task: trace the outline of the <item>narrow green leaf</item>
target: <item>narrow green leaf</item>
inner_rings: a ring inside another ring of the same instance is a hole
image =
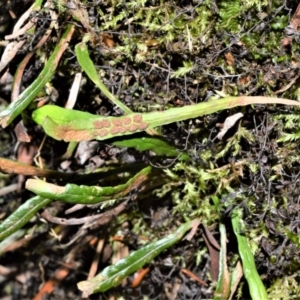
[[[248,244],[247,238],[239,233],[243,229],[242,227],[243,221],[242,223],[241,212],[240,210],[235,210],[232,214],[232,224],[234,232],[237,238],[238,244],[239,254],[241,258],[242,262],[244,275],[248,283],[250,294],[253,300],[259,299],[260,300],[267,300],[268,296],[265,288],[257,271],[255,263],[254,257]]]
[[[51,78],[55,71],[62,55],[64,51],[67,47],[72,35],[74,29],[74,25],[69,25],[66,30],[44,67],[42,71],[35,81],[26,89],[21,93],[17,99],[9,104],[0,114],[0,125],[4,128],[8,126],[31,102],[42,89]]]
[[[33,5],[32,8],[33,6],[33,10],[39,10],[42,4],[43,0],[36,0]]]
[[[230,289],[231,293],[230,294],[229,299],[233,299],[233,296],[236,292],[242,277],[243,277],[243,272],[242,265],[240,261],[241,260],[239,260],[236,265],[232,270],[230,278],[231,279],[230,284]]]
[[[26,234],[27,230],[23,229],[20,229],[12,233],[0,242],[0,256],[1,256],[4,250],[4,249],[13,244],[17,241],[24,237]]]
[[[126,139],[121,141],[117,141],[113,143],[114,145],[119,147],[134,148],[140,152],[149,150],[154,152],[155,153],[160,156],[175,157],[179,156],[180,154],[179,160],[188,160],[189,158],[188,154],[185,152],[182,153],[172,145],[167,142],[161,138],[155,137],[143,137],[141,138],[134,138]]]
[[[91,113],[70,109],[63,108],[55,105],[46,105],[34,111],[32,115],[34,120],[37,124],[42,125],[46,118],[48,117],[55,121],[58,125],[66,125],[70,123],[73,124],[74,120],[78,120],[78,123],[82,121],[87,121],[90,119],[94,120],[98,120],[99,116],[91,114]]]
[[[132,111],[124,104],[112,94],[110,92],[103,83],[100,79],[98,75],[95,67],[94,64],[90,58],[89,55],[86,43],[85,42],[81,42],[75,46],[75,51],[77,59],[80,65],[88,76],[103,93],[104,95],[116,105],[122,109],[126,114],[132,113]]]
[[[146,180],[151,170],[151,167],[147,167],[142,170],[136,175],[125,183],[114,187],[83,186],[83,185],[79,186],[75,184],[68,184],[65,186],[59,186],[36,179],[28,179],[26,182],[26,189],[31,191],[42,197],[66,202],[76,204],[95,204],[104,201],[114,199],[118,199],[125,196],[132,190],[137,188],[142,183]]]
[[[191,221],[182,225],[173,233],[169,235],[162,239],[152,243],[136,251],[131,253],[128,257],[122,259],[115,264],[107,267],[99,274],[90,280],[84,281],[78,283],[78,288],[82,291],[88,293],[89,295],[94,293],[106,291],[113,287],[119,285],[124,278],[138,270],[151,261],[164,250],[167,249],[177,242],[181,240],[184,235],[193,225],[195,221]]]
[[[224,225],[220,223],[219,227],[220,229],[220,239],[221,241],[220,246],[219,271],[219,276],[215,293],[214,298],[214,300],[227,300],[230,293],[230,277],[227,264],[227,257],[226,252],[227,254],[226,237],[226,229]]]
[[[37,211],[48,205],[52,200],[43,198],[39,196],[35,196],[35,197],[28,199],[25,203],[20,206],[8,217],[0,224],[0,240],[2,240],[18,230],[18,229],[22,228],[25,224],[29,222],[32,217],[37,213]]]
[[[34,111],[32,117],[35,122],[43,127],[46,133],[50,136],[58,140],[71,141],[83,141],[95,139],[99,140],[103,140],[119,136],[127,135],[142,131],[148,130],[158,126],[166,125],[171,123],[214,113],[225,109],[252,104],[282,104],[299,106],[300,102],[286,99],[263,97],[251,97],[242,96],[238,97],[228,97],[194,105],[188,105],[183,107],[170,109],[165,111],[145,113],[133,113],[125,116],[117,117],[101,117],[87,113],[58,107],[49,105],[44,106]]]

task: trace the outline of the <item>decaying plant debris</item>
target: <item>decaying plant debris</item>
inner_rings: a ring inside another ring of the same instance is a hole
[[[185,222],[198,219],[202,224],[193,227],[189,240],[182,240],[162,252],[139,271],[125,278],[120,285],[100,294],[90,295],[91,299],[106,299],[110,297],[130,299],[192,299],[231,298],[227,279],[234,269],[239,273],[234,298],[248,299],[251,295],[239,261],[238,241],[246,242],[254,255],[256,268],[270,299],[291,299],[300,295],[298,263],[300,245],[298,236],[299,176],[299,108],[279,105],[258,105],[238,108],[157,128],[155,132],[140,133],[129,141],[117,139],[98,142],[92,141],[77,147],[44,136],[44,132],[31,120],[31,111],[46,103],[106,116],[121,116],[125,111],[112,103],[112,99],[95,85],[82,70],[75,57],[74,46],[88,36],[89,55],[104,86],[131,111],[142,113],[192,105],[225,96],[265,96],[299,100],[299,12],[297,1],[216,1],[210,0],[188,1],[94,1],[62,0],[44,1],[24,18],[24,14],[34,2],[29,0],[18,1],[12,0],[0,8],[0,42],[2,59],[0,63],[0,108],[1,112],[37,79],[67,27],[72,27],[67,47],[60,49],[62,55],[48,82],[14,121],[0,132],[1,170],[8,172],[2,164],[9,164],[15,174],[0,174],[1,221],[5,219],[33,195],[24,188],[27,175],[46,177],[49,183],[62,187],[68,184],[93,185],[99,187],[124,187],[117,200],[113,197],[100,205],[68,204],[51,200],[21,229],[9,237],[9,243],[1,243],[0,273],[1,297],[41,299],[43,292],[52,293],[54,299],[80,299],[83,295],[77,288],[77,283],[91,278],[108,266],[149,244],[172,234]],[[235,114],[244,115],[227,132],[222,131],[226,119]],[[230,222],[237,210],[244,224],[238,232]],[[151,165],[151,175],[135,175]],[[136,184],[130,184],[131,178],[136,178]],[[217,279],[221,272],[223,282]],[[82,78],[73,83],[75,76]],[[6,159],[18,161],[13,164]],[[220,140],[220,131],[225,133]]]

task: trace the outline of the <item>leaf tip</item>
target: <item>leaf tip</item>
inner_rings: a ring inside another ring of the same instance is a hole
[[[34,179],[27,179],[26,183],[25,184],[25,188],[29,190],[31,190],[31,188],[35,185],[35,181],[37,180]]]
[[[0,115],[0,125],[2,128],[6,128],[9,124],[9,116],[8,115],[1,117]]]
[[[77,286],[79,290],[88,294],[88,296],[92,294],[94,290],[94,284],[92,282],[88,281],[82,281],[78,283],[77,282]]]

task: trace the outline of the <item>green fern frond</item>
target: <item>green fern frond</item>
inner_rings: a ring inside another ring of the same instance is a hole
[[[280,121],[282,120],[284,130],[285,129],[289,129],[298,128],[300,125],[300,115],[298,114],[280,114],[276,116],[273,119],[277,121],[280,120]]]
[[[221,27],[227,29],[232,32],[237,32],[240,28],[240,21],[238,20],[241,16],[242,12],[242,7],[240,1],[230,1],[228,2],[222,2],[220,9],[219,14],[222,20],[220,26]]]
[[[171,78],[177,78],[182,77],[188,73],[193,69],[193,63],[190,61],[186,62],[183,62],[183,67],[177,68],[179,69],[175,71],[171,76]]]
[[[148,1],[146,0],[137,0],[135,1],[131,1],[126,3],[126,5],[128,8],[129,9],[137,9],[145,6],[146,2]]]
[[[154,11],[152,10],[148,10],[146,13],[145,17],[143,21],[145,25],[146,28],[149,24],[150,24],[152,19],[154,15]]]
[[[60,13],[65,12],[66,10],[65,1],[59,0],[54,0],[53,3],[56,8],[57,8]]]
[[[235,156],[239,153],[241,149],[240,141],[243,137],[246,140],[253,142],[255,141],[255,139],[253,135],[245,128],[240,125],[239,124],[238,131],[230,138],[229,138],[225,146],[216,156],[216,158],[220,158],[230,151],[231,153],[231,155]]]
[[[283,133],[283,136],[278,139],[277,141],[280,142],[291,142],[296,141],[300,139],[300,131],[293,133]]]
[[[140,63],[146,60],[146,57],[143,52],[140,52],[136,54],[135,57],[135,61],[138,63]]]
[[[137,43],[136,45],[137,49],[143,52],[147,52],[148,49],[146,44],[144,43]]]
[[[204,34],[212,20],[213,15],[212,11],[203,6],[196,8],[195,10],[198,16],[190,22],[188,24],[189,27],[191,32],[191,35],[196,38],[197,37],[200,35]]]
[[[250,8],[254,6],[255,6],[258,11],[262,11],[261,10],[263,6],[267,6],[268,4],[268,0],[242,0],[243,4],[246,8]]]
[[[110,28],[115,28],[117,24],[126,19],[127,15],[126,11],[124,10],[122,11],[118,14],[119,15],[114,16],[112,20],[108,20],[106,21],[104,27],[102,27],[106,30]]]

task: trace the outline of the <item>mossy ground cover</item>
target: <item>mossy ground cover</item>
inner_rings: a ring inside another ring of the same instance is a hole
[[[129,299],[205,299],[216,298],[217,283],[212,279],[216,267],[206,241],[206,233],[210,232],[219,243],[221,238],[220,223],[226,230],[227,247],[226,260],[229,270],[233,270],[239,259],[238,243],[231,224],[231,217],[236,209],[240,209],[244,225],[240,229],[240,234],[245,236],[254,255],[256,268],[271,299],[289,299],[300,297],[299,270],[300,243],[298,238],[299,210],[299,109],[280,105],[258,105],[232,109],[192,120],[175,123],[157,129],[163,144],[155,144],[157,148],[166,150],[158,155],[153,146],[142,150],[118,146],[119,140],[91,142],[82,150],[65,156],[68,144],[48,138],[44,141],[44,133],[31,119],[31,111],[42,101],[61,106],[65,105],[75,74],[82,71],[75,57],[74,48],[86,33],[90,34],[89,55],[97,69],[98,75],[108,90],[134,112],[144,113],[195,104],[226,95],[269,96],[299,100],[299,32],[289,25],[298,6],[297,1],[215,1],[211,0],[195,1],[68,1],[55,0],[31,14],[36,26],[34,31],[23,34],[16,39],[26,41],[12,61],[1,72],[0,95],[1,111],[10,103],[12,79],[25,56],[32,51],[52,23],[53,27],[48,41],[34,53],[23,74],[21,90],[25,89],[36,79],[67,26],[75,24],[74,34],[52,78],[22,115],[31,143],[17,142],[13,128],[22,117],[0,132],[0,157],[17,159],[37,166],[80,175],[90,173],[87,179],[73,177],[81,184],[96,184],[100,186],[115,186],[123,184],[144,167],[150,165],[154,170],[149,181],[130,190],[120,202],[112,199],[100,207],[88,207],[65,214],[70,205],[54,202],[47,207],[46,213],[41,211],[5,245],[1,244],[0,264],[8,269],[1,282],[1,296],[33,298],[44,282],[49,280],[61,266],[66,266],[68,276],[56,282],[57,287],[52,294],[53,299],[79,299],[82,295],[75,284],[86,279],[94,258],[97,262],[98,273],[105,267],[114,263],[117,253],[123,256],[169,234],[185,221],[199,219],[201,224],[190,242],[182,241],[163,252],[148,265],[150,270],[139,286],[132,289],[133,276],[128,277],[121,285],[102,294],[95,294],[91,299],[107,299],[111,297]],[[105,116],[118,116],[123,114],[83,73],[75,109]],[[1,219],[3,220],[33,195],[24,189],[24,175],[1,175]],[[1,6],[0,40],[11,33],[14,25],[33,1],[12,1],[5,7]],[[240,112],[244,115],[221,139],[216,137],[227,117]],[[106,221],[71,224],[70,219],[89,217],[100,213],[110,215]],[[234,298],[248,299],[250,294],[246,279],[242,278]],[[193,272],[208,285],[203,285],[182,273],[183,268]],[[166,155],[175,149],[186,156]],[[102,242],[102,249],[97,260],[96,249]],[[5,188],[14,185],[14,193],[7,193]],[[146,133],[139,133],[136,139],[148,138]],[[67,226],[48,215],[66,220]],[[62,185],[71,181],[51,180]]]

